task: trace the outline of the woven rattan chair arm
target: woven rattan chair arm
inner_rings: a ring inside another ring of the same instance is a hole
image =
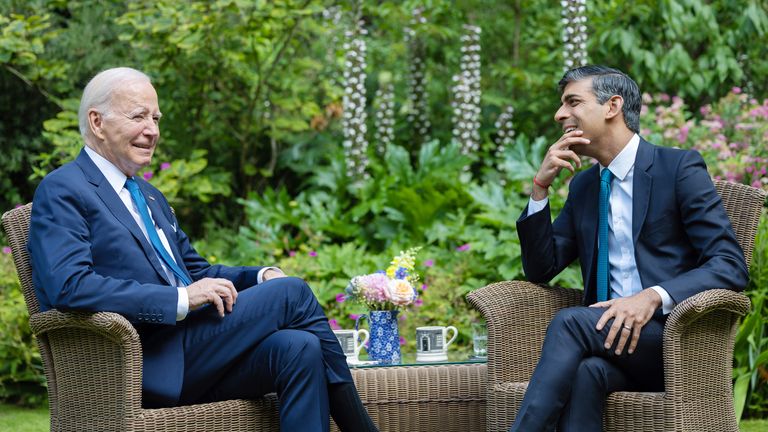
[[[88,313],[82,312],[64,312],[50,310],[34,314],[30,318],[30,326],[37,337],[45,341],[50,347],[52,371],[47,375],[49,379],[55,376],[58,402],[56,408],[59,418],[80,419],[89,424],[105,418],[125,419],[140,415],[142,400],[142,348],[137,331],[122,315],[109,312]]]
[[[31,315],[30,320],[30,327],[36,335],[43,334],[50,331],[65,328],[79,328],[96,332],[117,343],[126,344],[140,343],[138,333],[129,321],[117,313],[107,312],[88,313],[84,312],[61,312],[55,309]],[[138,351],[139,357],[142,352]]]
[[[468,294],[467,298],[470,304],[481,312],[487,322],[488,330],[488,384],[503,382],[519,382],[528,380],[540,356],[540,351],[546,329],[553,316],[559,309],[580,304],[583,291],[535,284],[524,281],[505,281],[491,284]]]
[[[714,398],[731,394],[732,361],[734,341],[740,317],[748,313],[750,306],[749,298],[740,293],[722,289],[715,289],[702,292],[685,300],[676,306],[668,318],[664,332],[664,353],[665,387],[669,396],[689,399],[702,398]]]

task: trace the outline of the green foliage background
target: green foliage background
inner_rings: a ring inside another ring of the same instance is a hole
[[[468,350],[470,323],[480,318],[465,303],[464,294],[495,280],[523,278],[515,221],[528,200],[529,182],[549,144],[560,134],[551,117],[559,104],[556,83],[562,73],[560,2],[549,0],[408,0],[404,1],[240,0],[142,0],[130,1],[0,0],[0,209],[30,201],[36,184],[46,173],[74,157],[82,145],[77,128],[76,110],[83,85],[98,71],[112,66],[134,66],[152,76],[163,112],[162,139],[153,164],[144,174],[168,196],[200,252],[214,263],[275,264],[310,281],[329,316],[344,328],[352,325],[351,315],[364,312],[359,305],[336,301],[350,277],[384,268],[399,250],[420,244],[421,305],[404,312],[401,331],[411,351],[415,325],[452,324],[460,328],[459,349]],[[700,149],[714,174],[748,183],[766,178],[746,169],[765,166],[765,135],[755,134],[746,139],[739,127],[768,94],[768,1],[641,0],[634,1],[588,1],[589,54],[592,61],[616,66],[632,75],[646,93],[679,95],[688,105],[669,107],[665,118],[651,111],[643,117],[644,134],[660,144]],[[383,76],[395,83],[395,142],[381,158],[371,153],[370,180],[356,183],[346,175],[342,148],[341,113],[344,34],[358,12],[368,33],[368,105]],[[0,327],[11,336],[0,345],[0,399],[34,404],[40,401],[42,378],[8,254],[0,255]],[[755,307],[740,333],[734,367],[737,397],[748,416],[765,416],[768,411],[765,256],[767,247],[764,226],[757,244],[750,291]],[[450,79],[459,69],[461,28],[466,22],[482,27],[481,151],[465,157],[451,141]],[[404,119],[414,109],[407,101],[408,50],[403,33],[415,8],[422,8],[426,22],[412,26],[424,46],[432,139],[424,144]],[[750,142],[725,159],[710,147],[702,147],[709,133],[704,105],[729,120],[727,143]],[[495,120],[506,105],[514,105],[516,140],[497,158],[494,154]],[[569,268],[553,282],[568,286],[581,286],[578,270]],[[551,201],[556,212],[568,191],[565,175]],[[750,97],[735,100],[733,86]],[[676,139],[685,127],[687,139]]]

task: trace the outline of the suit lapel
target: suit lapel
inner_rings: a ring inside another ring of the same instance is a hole
[[[158,274],[168,283],[170,283],[156,253],[135,220],[108,181],[86,153],[83,149],[75,161],[82,170],[89,181],[95,188],[97,194],[117,220],[129,231],[141,247],[146,257]]]
[[[162,229],[165,234],[172,253],[178,266],[183,270],[190,280],[192,280],[184,264],[179,251],[175,242],[171,241],[170,233],[175,231],[170,222],[166,219],[165,214],[162,210],[158,201],[155,197],[153,191],[149,190],[143,182],[138,182],[139,185],[145,197],[155,223]]]
[[[641,138],[635,160],[633,186],[632,223],[633,244],[637,244],[640,231],[644,223],[647,213],[652,183],[652,177],[647,171],[653,163],[654,149],[650,143]]]

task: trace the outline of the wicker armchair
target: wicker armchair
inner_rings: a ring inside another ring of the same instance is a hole
[[[163,409],[143,409],[141,405],[142,367],[142,350],[137,331],[123,316],[113,313],[63,313],[56,310],[41,312],[34,290],[27,247],[31,210],[31,203],[3,214],[2,223],[13,251],[13,257],[30,317],[30,324],[40,351],[47,380],[52,431],[198,431],[202,432],[261,431],[279,431],[279,422],[276,396],[272,394],[256,400],[235,400]]]
[[[734,341],[740,317],[746,314],[750,307],[749,299],[742,294],[720,289],[702,292],[678,304],[668,318],[663,338],[665,391],[659,393],[615,392],[608,396],[604,418],[605,431],[739,431],[733,405],[732,382],[732,361]],[[558,309],[581,304],[582,291],[534,284],[522,281],[506,281],[492,284],[470,293],[467,300],[486,317],[489,332],[488,355],[487,431],[507,431],[514,421],[534,368],[538,362],[546,328]],[[715,181],[715,186],[722,199],[748,264],[751,258],[757,226],[766,197],[765,191],[738,184]]]

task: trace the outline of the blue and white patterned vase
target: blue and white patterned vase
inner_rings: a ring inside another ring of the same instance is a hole
[[[396,309],[391,311],[369,311],[368,314],[362,315],[356,320],[355,328],[357,329],[361,319],[366,318],[369,320],[370,330],[370,337],[367,351],[370,360],[374,360],[382,364],[399,364],[401,360],[400,341],[397,316],[398,312]]]

